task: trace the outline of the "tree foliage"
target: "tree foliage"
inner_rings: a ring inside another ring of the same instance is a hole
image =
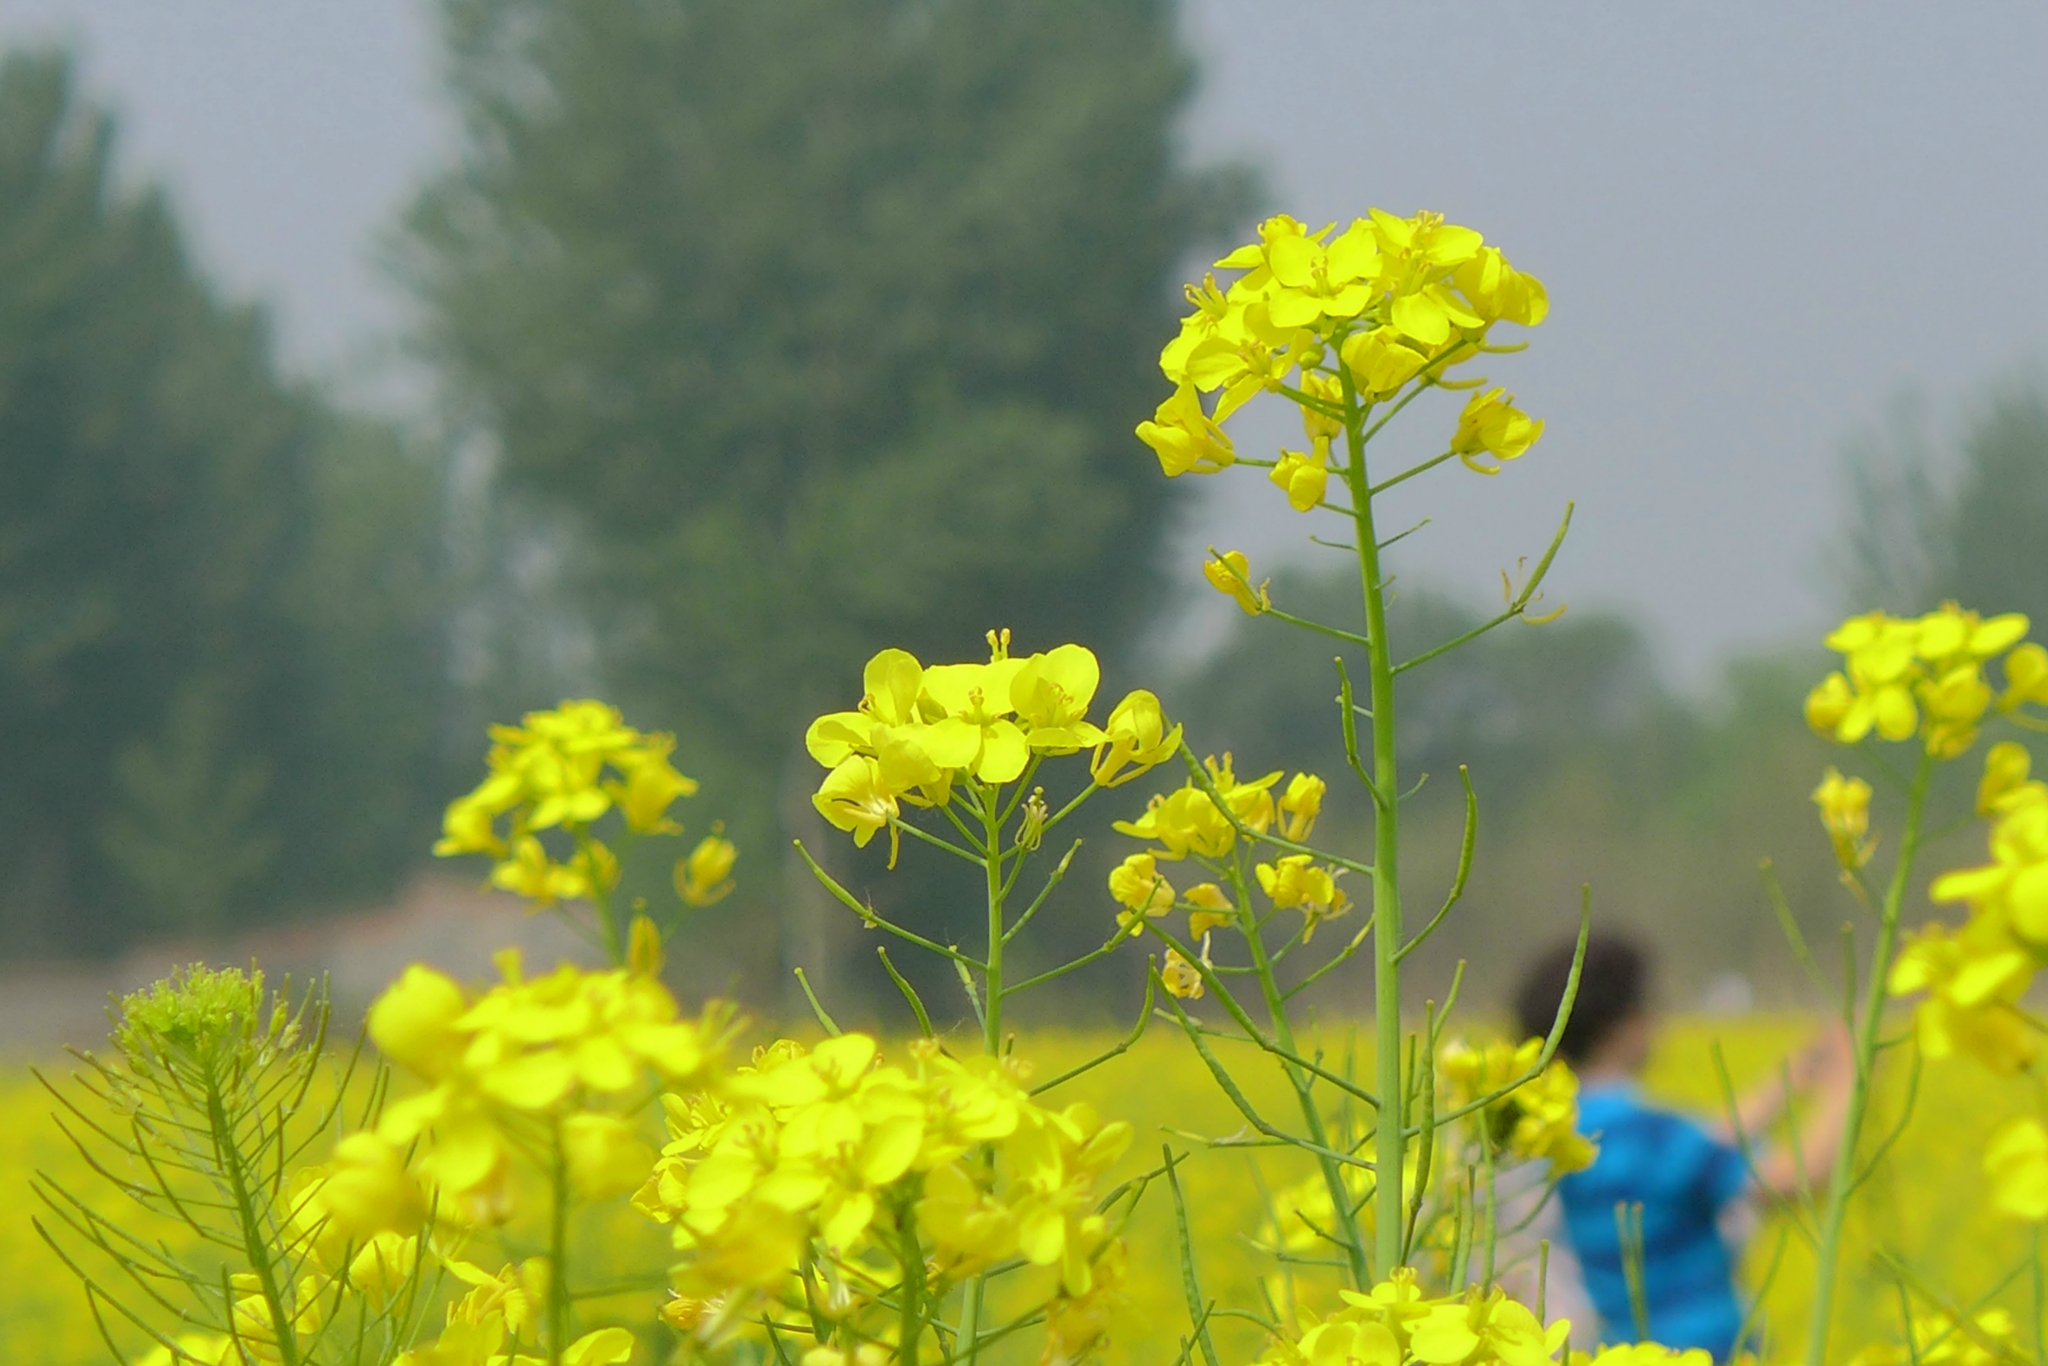
[[[1851,513],[1836,552],[1837,577],[1852,611],[1880,606],[1902,614],[1925,611],[1950,598],[1987,612],[2025,611],[2036,623],[2048,622],[2048,553],[2043,552],[2043,528],[2048,526],[2048,388],[2038,378],[2021,375],[1988,385],[1977,394],[1951,433],[1932,433],[1925,408],[1909,399],[1895,401],[1882,424],[1849,443],[1844,464]]]
[[[1155,340],[1175,313],[1170,287],[1188,250],[1244,196],[1241,176],[1189,174],[1175,158],[1175,121],[1191,85],[1167,0],[1076,5],[988,0],[443,0],[454,91],[469,126],[466,164],[422,197],[409,221],[408,266],[428,307],[433,354],[498,444],[503,489],[570,517],[600,600],[627,604],[601,626],[600,675],[637,711],[685,731],[684,751],[743,805],[758,838],[805,721],[868,652],[888,642],[941,658],[971,656],[988,627],[1011,626],[1022,649],[1078,638],[1115,647],[1146,604],[1169,495],[1131,430],[1159,399]],[[755,861],[749,886],[769,890],[768,868]]]
[[[423,838],[419,766],[435,749],[408,716],[436,709],[431,597],[415,581],[432,563],[432,482],[389,433],[341,418],[278,378],[261,316],[223,303],[192,266],[162,196],[118,187],[112,120],[78,100],[69,63],[61,56],[13,56],[0,63],[0,676],[0,867],[0,949],[45,952],[107,946],[143,925],[206,929],[293,903],[382,889],[408,850]]]

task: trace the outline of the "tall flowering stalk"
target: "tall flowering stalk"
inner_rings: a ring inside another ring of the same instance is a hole
[[[1909,778],[1879,762],[1877,770],[1903,788],[1905,811],[1890,874],[1877,894],[1865,872],[1878,847],[1869,825],[1870,783],[1829,768],[1813,796],[1848,889],[1876,926],[1868,973],[1840,1002],[1855,1057],[1842,1141],[1821,1206],[1790,1211],[1816,1247],[1815,1300],[1807,1334],[1806,1366],[1825,1366],[1833,1328],[1844,1228],[1853,1195],[1869,1179],[1891,1141],[1867,1153],[1862,1143],[1878,1061],[1887,1048],[1916,1041],[1919,1060],[1968,1051],[2003,1072],[2031,1067],[2042,1025],[2019,1006],[2020,998],[2048,951],[2048,789],[2028,779],[2030,759],[2024,746],[2007,740],[1990,747],[1975,812],[1994,821],[1991,866],[1949,873],[1934,883],[1935,900],[1969,902],[1974,916],[1959,935],[1935,921],[1900,951],[1901,916],[1921,852],[1931,785],[1938,766],[1969,754],[1987,722],[2002,720],[2029,730],[2048,727],[2028,706],[2048,704],[2048,650],[2024,640],[2029,620],[2015,613],[1985,619],[1950,602],[1916,619],[1872,613],[1846,620],[1825,641],[1843,660],[1806,698],[1806,719],[1822,737],[1845,746],[1912,745],[1916,753]],[[2023,1217],[2048,1218],[2048,1201],[2021,1194],[2030,1179],[2048,1191],[2048,1164],[2007,1161],[2014,1133],[2044,1132],[2034,1120],[2006,1130],[1987,1157],[2001,1203]],[[1888,996],[1925,993],[1911,1036],[1886,1038],[1884,1009]],[[1986,669],[2000,661],[2007,686],[1994,692]],[[1925,1288],[1902,1279],[1901,1294]]]
[[[1542,287],[1474,233],[1427,213],[1404,219],[1377,211],[1339,231],[1275,217],[1217,268],[1240,273],[1225,287],[1212,276],[1187,292],[1194,309],[1160,361],[1175,390],[1137,431],[1169,476],[1259,466],[1298,512],[1329,514],[1347,527],[1362,592],[1357,623],[1319,624],[1285,611],[1238,551],[1212,553],[1204,577],[1245,609],[1364,650],[1363,697],[1339,661],[1337,727],[1347,765],[1374,803],[1374,847],[1363,857],[1310,844],[1328,787],[1315,773],[1242,775],[1231,756],[1199,757],[1148,692],[1130,693],[1099,726],[1089,716],[1099,672],[1093,655],[1075,644],[1017,657],[1006,633],[990,633],[988,662],[929,665],[893,649],[869,661],[857,707],[818,718],[807,741],[827,774],[814,800],[825,818],[863,844],[887,834],[892,866],[905,841],[931,847],[983,870],[987,929],[971,948],[939,943],[886,920],[812,862],[821,880],[865,923],[948,959],[961,978],[988,1056],[1002,1055],[1008,998],[1082,967],[1143,936],[1158,942],[1152,987],[1260,1141],[1290,1145],[1315,1160],[1317,1191],[1282,1193],[1289,1210],[1339,1248],[1348,1284],[1432,1312],[1411,1265],[1424,1260],[1465,1316],[1544,1356],[1562,1340],[1526,1312],[1493,1314],[1494,1159],[1541,1158],[1566,1171],[1591,1155],[1573,1136],[1574,1082],[1552,1057],[1562,1025],[1521,1051],[1458,1054],[1440,1107],[1435,1061],[1446,1023],[1433,1004],[1419,1036],[1404,1015],[1401,963],[1438,927],[1460,897],[1475,846],[1476,808],[1469,782],[1459,872],[1441,908],[1412,936],[1403,926],[1399,878],[1400,803],[1395,680],[1511,620],[1530,619],[1565,527],[1485,626],[1403,660],[1388,641],[1389,581],[1378,501],[1392,489],[1452,461],[1489,476],[1530,449],[1543,427],[1483,378],[1454,378],[1468,362],[1509,349],[1488,341],[1496,323],[1538,324],[1548,308]],[[1147,843],[1110,874],[1116,919],[1099,948],[1021,982],[1008,971],[1005,951],[1066,873],[1074,848],[1055,858],[1021,914],[1011,911],[1027,863],[1082,803],[1177,757],[1186,780],[1116,828]],[[1362,951],[1370,940],[1376,991],[1371,1084],[1326,1062],[1295,1016],[1302,993]],[[1405,468],[1374,470],[1367,448],[1416,399],[1434,389],[1469,391],[1440,454]],[[1221,424],[1262,393],[1298,406],[1306,447],[1263,459],[1240,457]],[[1280,1066],[1300,1112],[1285,1124],[1260,1112],[1211,1047],[1219,1036],[1251,1043]],[[1350,912],[1345,875],[1370,882],[1371,913],[1348,939],[1315,943],[1318,929]],[[1039,784],[1065,755],[1086,753],[1087,781],[1055,810]],[[1192,1249],[1183,1248],[1190,1313],[1207,1348]],[[1222,1007],[1228,1027],[1200,1021],[1184,1003],[1208,996]],[[980,1287],[968,1286],[959,1341],[973,1342]],[[1273,1244],[1284,1263],[1294,1230],[1277,1210]],[[1197,864],[1208,878],[1176,887],[1174,864]],[[890,968],[927,1033],[931,1012]],[[1126,1048],[1153,1013],[1150,999],[1131,1036],[1090,1066]]]
[[[1318,851],[1305,843],[1313,817],[1224,791],[1220,769],[1189,764],[1192,788],[1228,821],[1234,839],[1221,847],[1200,848],[1185,839],[1194,799],[1160,801],[1127,831],[1162,841],[1161,856],[1205,858],[1230,886],[1228,925],[1243,936],[1249,961],[1234,970],[1210,962],[1207,918],[1183,942],[1156,928],[1255,1043],[1280,1059],[1300,1100],[1307,1144],[1318,1153],[1352,1281],[1360,1287],[1410,1261],[1418,1209],[1410,1173],[1414,1143],[1434,1141],[1415,1121],[1419,1078],[1403,1054],[1427,1055],[1437,1044],[1434,1032],[1417,1047],[1404,1022],[1402,960],[1436,929],[1462,893],[1476,833],[1476,806],[1466,783],[1467,827],[1456,878],[1441,909],[1412,938],[1406,934],[1399,881],[1402,780],[1398,759],[1396,679],[1508,622],[1548,620],[1532,610],[1570,519],[1519,586],[1505,576],[1503,609],[1479,628],[1406,659],[1397,659],[1387,632],[1390,583],[1382,555],[1395,539],[1380,525],[1379,500],[1389,491],[1452,461],[1491,476],[1534,445],[1544,428],[1483,377],[1459,377],[1463,366],[1509,349],[1489,340],[1497,323],[1537,326],[1548,312],[1545,290],[1475,232],[1427,212],[1403,219],[1375,209],[1367,217],[1315,231],[1284,215],[1261,224],[1258,240],[1223,257],[1217,268],[1242,272],[1225,287],[1212,275],[1186,291],[1193,308],[1160,360],[1176,391],[1138,431],[1169,477],[1249,465],[1265,469],[1297,512],[1329,514],[1347,528],[1361,588],[1360,616],[1351,626],[1314,622],[1284,610],[1239,551],[1212,552],[1204,575],[1250,615],[1270,617],[1364,651],[1367,670],[1362,704],[1340,658],[1338,718],[1346,764],[1373,804],[1374,838],[1370,861]],[[1373,1095],[1302,1058],[1286,1005],[1296,992],[1357,951],[1370,938],[1375,983]],[[1317,919],[1344,909],[1334,881],[1345,872],[1370,879],[1370,918],[1341,950],[1292,989],[1282,989],[1275,967],[1296,941],[1269,950],[1251,878],[1273,910],[1302,906],[1308,918],[1297,939],[1306,945]],[[1376,467],[1368,448],[1412,402],[1434,389],[1470,392],[1441,453],[1406,467]],[[1300,409],[1306,447],[1265,459],[1240,455],[1220,424],[1260,393],[1278,395]],[[1320,1080],[1375,1110],[1371,1163],[1332,1147],[1321,1117]],[[1258,984],[1267,1024],[1257,1027],[1224,978],[1247,968]],[[1342,1167],[1370,1165],[1373,1214],[1361,1221]],[[1528,1069],[1471,1106],[1494,1103],[1549,1067],[1556,1031]]]

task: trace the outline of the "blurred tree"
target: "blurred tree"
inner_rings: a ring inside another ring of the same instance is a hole
[[[0,952],[103,949],[145,923],[209,929],[268,909],[377,890],[428,836],[416,768],[436,752],[415,717],[437,717],[435,644],[424,628],[431,597],[404,567],[430,564],[433,484],[422,485],[389,437],[331,414],[278,379],[260,317],[222,305],[190,265],[162,197],[115,188],[110,119],[80,104],[64,57],[13,55],[0,62],[0,676]],[[424,494],[428,502],[392,521],[394,500]]]
[[[1170,490],[1130,431],[1162,397],[1154,357],[1176,314],[1170,288],[1191,248],[1247,202],[1242,175],[1191,175],[1176,163],[1174,126],[1191,84],[1169,0],[1074,5],[1034,0],[442,0],[455,92],[470,126],[465,168],[429,190],[410,218],[409,268],[430,311],[430,341],[458,391],[497,439],[506,488],[572,514],[605,618],[600,666],[613,690],[684,735],[685,764],[707,770],[756,853],[737,908],[804,904],[806,878],[778,885],[768,831],[806,828],[813,773],[797,742],[813,709],[852,702],[863,658],[885,643],[937,657],[972,658],[989,626],[1013,626],[1020,650],[1078,637],[1115,650],[1148,605]],[[819,946],[785,943],[815,963]]]
[[[1978,394],[1946,449],[1930,434],[1924,408],[1907,398],[1895,401],[1884,425],[1850,442],[1843,460],[1851,510],[1837,553],[1838,577],[1848,611],[1880,606],[1896,612],[1923,612],[1950,598],[1983,612],[2023,611],[2039,623],[2048,623],[2048,390],[2036,377],[2015,377],[1990,385]]]

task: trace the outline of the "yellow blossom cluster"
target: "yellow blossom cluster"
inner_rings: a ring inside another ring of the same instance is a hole
[[[1425,1295],[1412,1268],[1400,1268],[1369,1292],[1339,1291],[1344,1307],[1321,1319],[1312,1319],[1298,1338],[1278,1337],[1259,1360],[1262,1366],[1398,1366],[1411,1362],[1430,1363],[1434,1366],[1532,1366],[1557,1361],[1572,1329],[1568,1319],[1545,1324],[1533,1312],[1498,1289],[1473,1288],[1463,1293],[1437,1297]],[[1699,1353],[1700,1366],[1706,1366],[1706,1353]]]
[[[375,1132],[376,1140],[399,1147],[420,1145],[414,1168],[439,1194],[442,1207],[473,1221],[496,1221],[510,1214],[508,1176],[515,1151],[538,1144],[547,1161],[559,1161],[570,1184],[584,1197],[596,1200],[637,1188],[655,1154],[628,1116],[601,1107],[645,1092],[653,1075],[674,1084],[703,1077],[713,1069],[723,1040],[722,1008],[713,1006],[697,1021],[681,1020],[673,998],[653,972],[650,926],[636,922],[637,966],[590,972],[565,963],[546,976],[526,977],[516,950],[498,956],[503,981],[474,997],[440,972],[415,964],[370,1008],[368,1033],[384,1056],[430,1083],[428,1089],[387,1106]],[[366,1208],[361,1222],[390,1221]]]
[[[1910,1342],[1876,1343],[1865,1347],[1849,1358],[1848,1366],[1992,1366],[1996,1363],[2020,1359],[2023,1354],[2016,1339],[2016,1325],[2010,1312],[1998,1308],[1982,1309],[1964,1318],[1943,1309],[1923,1303],[1912,1305],[1910,1316]]]
[[[1891,973],[1889,988],[1894,995],[1927,994],[1916,1010],[1916,1031],[1922,1051],[1936,1059],[1964,1051],[2000,1072],[2014,1072],[2030,1066],[2038,1053],[2040,1032],[2018,1003],[2048,954],[2048,786],[2029,778],[2030,759],[2024,747],[2005,741],[1989,750],[1978,794],[1978,810],[1990,819],[1989,863],[1948,872],[1935,880],[1930,894],[1937,903],[1965,903],[1970,914],[1961,928],[1935,922],[1923,927],[1905,947]]]
[[[634,1204],[670,1229],[683,1259],[666,1317],[677,1326],[713,1340],[778,1293],[807,1304],[799,1267],[820,1264],[836,1288],[825,1301],[807,1301],[812,1316],[849,1323],[873,1307],[879,1293],[898,1282],[912,1247],[911,1275],[950,1281],[1012,1258],[1058,1271],[1048,1326],[1072,1348],[1118,1280],[1122,1254],[1097,1206],[1097,1180],[1130,1143],[1128,1124],[1104,1124],[1083,1104],[1055,1111],[1031,1101],[1020,1066],[1008,1059],[955,1060],[930,1041],[912,1046],[909,1066],[885,1064],[873,1037],[844,1033],[808,1050],[786,1039],[766,1048],[707,1092],[667,1096],[670,1140]],[[883,1330],[855,1325],[851,1336],[874,1338]],[[879,1270],[876,1256],[894,1261],[894,1270]]]
[[[590,900],[612,889],[620,875],[614,850],[589,834],[592,824],[614,810],[632,834],[677,834],[682,830],[668,815],[675,800],[695,794],[698,785],[669,762],[675,739],[667,733],[644,733],[626,725],[618,709],[595,700],[565,701],[553,710],[528,713],[519,726],[493,725],[485,780],[446,809],[443,836],[433,848],[438,856],[484,854],[495,860],[490,881],[545,908],[561,901]],[[676,868],[678,891],[690,905],[707,905],[726,894],[735,851],[716,831]],[[551,829],[567,834],[571,846],[559,854],[550,851],[540,836]]]
[[[506,1266],[494,1277],[464,1262],[450,1260],[446,1266],[472,1289],[448,1308],[445,1327],[434,1344],[415,1348],[398,1356],[393,1366],[544,1366],[548,1359],[534,1343],[538,1305],[545,1297],[546,1264],[537,1259],[520,1266]],[[583,1335],[563,1347],[560,1358],[564,1366],[619,1366],[632,1358],[635,1345],[632,1334],[620,1327],[606,1327]]]
[[[1577,1077],[1562,1060],[1553,1059],[1538,1072],[1544,1040],[1532,1037],[1517,1045],[1498,1041],[1479,1046],[1456,1041],[1445,1048],[1436,1065],[1454,1106],[1478,1101],[1533,1073],[1532,1079],[1490,1102],[1479,1112],[1488,1144],[1496,1151],[1516,1160],[1546,1160],[1553,1175],[1563,1175],[1589,1167],[1597,1150],[1578,1132]]]
[[[2020,644],[2028,629],[2028,618],[2014,613],[1985,619],[1950,602],[1919,618],[1903,619],[1876,612],[1848,619],[1825,639],[1829,647],[1844,656],[1843,669],[1829,674],[1809,695],[1804,706],[1807,721],[1820,735],[1850,745],[1872,734],[1896,743],[1920,735],[1930,756],[1944,760],[1956,758],[1972,745],[1988,711],[2012,712],[2027,704],[2048,704],[2048,653],[2035,643]],[[2005,690],[1995,694],[1985,675],[1985,665],[2004,654]]]
[[[1413,382],[1442,383],[1446,371],[1481,354],[1495,322],[1537,326],[1548,312],[1541,282],[1515,268],[1477,232],[1425,211],[1405,219],[1374,208],[1341,230],[1334,222],[1317,231],[1284,214],[1261,223],[1258,241],[1240,247],[1215,263],[1218,270],[1241,272],[1225,287],[1212,274],[1186,290],[1192,310],[1161,355],[1161,369],[1176,389],[1136,433],[1154,452],[1167,476],[1217,472],[1236,462],[1235,449],[1219,424],[1260,391],[1287,392],[1303,409],[1307,451],[1284,451],[1269,476],[1300,512],[1320,506],[1331,469],[1331,449],[1349,393],[1371,406]],[[1529,448],[1543,427],[1513,406],[1512,396],[1492,388],[1472,397],[1461,417],[1450,450],[1479,472],[1491,473]],[[1201,394],[1218,394],[1212,413],[1204,411]]]
[[[2023,746],[2007,741],[1990,748],[1977,795],[1978,812],[1990,819],[1989,863],[1949,872],[1936,879],[1929,894],[1938,903],[1965,903],[1969,918],[1958,928],[1937,921],[1924,926],[1902,950],[1887,983],[1893,995],[1925,994],[1915,1010],[1915,1034],[1922,1053],[1935,1059],[1965,1052],[1996,1071],[2011,1074],[2031,1069],[2039,1057],[2045,1025],[2025,1007],[2022,999],[2048,957],[2048,786],[2029,777],[2030,757]],[[1995,1207],[2009,1214],[2034,1221],[2048,1220],[2048,1126],[2036,1117],[2021,1117],[1995,1134],[1983,1157]]]
[[[1215,869],[1238,848],[1240,830],[1256,836],[1270,833],[1293,844],[1307,840],[1319,815],[1327,784],[1314,774],[1297,773],[1284,791],[1274,794],[1283,770],[1242,782],[1235,775],[1232,755],[1204,759],[1205,784],[1193,778],[1174,792],[1154,795],[1138,819],[1114,823],[1116,831],[1155,843],[1156,847],[1127,856],[1109,875],[1109,892],[1119,908],[1118,922],[1134,932],[1143,919],[1157,919],[1177,908],[1189,911],[1189,936],[1196,941],[1235,919],[1236,902],[1216,883],[1204,881],[1180,893],[1159,869],[1158,863],[1193,858]],[[1275,909],[1298,909],[1304,917],[1302,939],[1308,941],[1321,921],[1346,913],[1351,903],[1336,883],[1339,871],[1318,864],[1312,855],[1292,852],[1251,868],[1259,887]],[[1170,949],[1163,978],[1175,995],[1193,998],[1202,994],[1200,976],[1192,963]]]
[[[1869,804],[1872,792],[1868,783],[1859,778],[1847,778],[1830,766],[1812,796],[1838,862],[1846,877],[1863,867],[1875,851],[1875,844],[1869,835]]]
[[[989,632],[989,662],[925,665],[903,649],[886,649],[870,659],[863,673],[864,693],[855,710],[822,715],[810,725],[805,741],[810,754],[829,772],[812,800],[823,817],[863,845],[900,818],[901,803],[939,807],[951,802],[956,781],[996,785],[1017,781],[1038,758],[1091,751],[1090,772],[1095,785],[1107,787],[1131,780],[1167,758],[1179,747],[1180,727],[1168,725],[1156,695],[1139,689],[1126,695],[1099,726],[1087,717],[1101,678],[1095,654],[1072,643],[1020,658],[1009,655],[1009,632]]]

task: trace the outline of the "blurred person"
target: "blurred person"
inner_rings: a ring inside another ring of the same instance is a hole
[[[1640,1271],[1648,1337],[1673,1348],[1705,1348],[1720,1362],[1733,1356],[1746,1318],[1733,1281],[1742,1237],[1754,1226],[1759,1204],[1828,1180],[1842,1137],[1853,1066],[1847,1036],[1838,1026],[1790,1062],[1791,1088],[1811,1095],[1798,1121],[1796,1144],[1762,1146],[1758,1136],[1784,1116],[1790,1098],[1783,1077],[1774,1077],[1738,1100],[1734,1116],[1706,1124],[1651,1104],[1637,1084],[1651,1053],[1657,1022],[1650,1004],[1651,956],[1626,938],[1597,934],[1588,940],[1575,1002],[1557,1051],[1581,1078],[1579,1129],[1599,1146],[1593,1165],[1557,1183],[1565,1231],[1605,1342],[1632,1341],[1638,1336],[1625,1261],[1623,1221],[1640,1205]],[[1547,1035],[1566,989],[1576,946],[1568,942],[1543,955],[1528,971],[1513,1003],[1524,1035]],[[1738,1147],[1738,1134],[1750,1143],[1749,1160]]]

